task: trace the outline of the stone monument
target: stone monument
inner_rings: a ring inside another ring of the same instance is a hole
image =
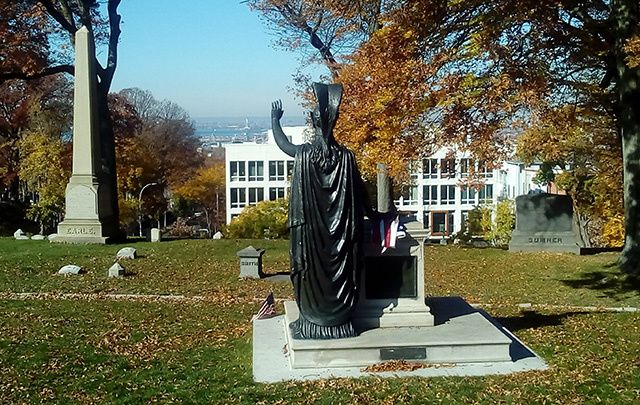
[[[342,93],[341,85],[324,85],[315,83],[314,88],[318,105],[311,118],[317,134],[311,143],[295,146],[288,141],[279,124],[283,112],[280,101],[272,103],[272,124],[276,141],[285,153],[295,158],[291,184],[289,220],[291,251],[291,277],[296,301],[285,301],[285,315],[270,319],[253,321],[253,370],[256,381],[272,380],[275,373],[285,380],[312,375],[330,376],[338,369],[353,369],[390,360],[402,360],[436,364],[507,363],[513,361],[510,350],[515,338],[495,325],[490,318],[476,311],[465,303],[463,310],[447,311],[456,306],[449,300],[426,299],[423,244],[428,232],[413,218],[405,220],[406,236],[395,244],[366,237],[367,224],[363,218],[367,213],[370,229],[380,228],[380,235],[386,234],[389,219],[391,232],[398,223],[389,195],[390,181],[382,172],[379,178],[379,211],[371,210],[352,152],[335,142],[333,132]]]
[[[573,216],[573,203],[570,196],[544,193],[528,194],[516,197],[516,225],[509,244],[509,251],[514,252],[537,252],[537,251],[581,253],[581,249],[585,247],[576,230],[576,223]]]
[[[396,242],[396,247],[382,252],[378,243],[365,242],[365,264],[361,277],[359,303],[354,315],[354,322],[362,329],[378,327],[421,327],[434,325],[434,318],[425,302],[424,285],[424,243],[428,233],[421,224],[414,220],[402,221],[407,231],[407,235]],[[392,218],[397,215],[391,192],[391,183],[385,164],[377,164],[377,209],[380,214],[390,214]],[[369,220],[371,226],[379,226],[380,220]]]
[[[249,246],[236,253],[240,260],[240,271],[239,278],[262,278],[264,275],[262,269],[262,256],[265,252],[265,249],[257,249],[252,246]]]
[[[110,202],[111,197],[108,183],[102,174],[100,144],[100,136],[97,119],[97,77],[95,67],[95,50],[93,37],[86,27],[82,27],[75,34],[75,75],[74,98],[73,139],[73,160],[72,175],[66,188],[65,201],[65,219],[58,226],[58,235],[55,242],[80,243],[106,243],[110,237],[115,237],[118,231],[117,222],[113,220],[112,208]]]

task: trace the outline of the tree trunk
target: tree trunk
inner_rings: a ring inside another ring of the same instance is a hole
[[[100,164],[101,168],[100,173],[102,185],[107,188],[107,201],[105,201],[108,207],[107,211],[106,224],[102,225],[107,227],[109,233],[117,239],[125,235],[119,228],[119,215],[116,168],[115,144],[113,128],[107,99],[108,90],[98,89],[98,109],[100,140],[100,144],[101,160]]]
[[[635,277],[640,277],[640,68],[629,68],[623,47],[640,21],[640,7],[637,0],[618,0],[613,2],[613,12],[616,24],[617,94],[618,98],[617,119],[621,131],[623,160],[624,180],[625,241],[624,247],[619,262],[620,268],[625,272]]]

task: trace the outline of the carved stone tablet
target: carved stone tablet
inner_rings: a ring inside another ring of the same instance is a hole
[[[89,187],[84,185],[76,185],[68,189],[66,196],[66,213],[67,218],[84,218],[89,219],[97,217],[96,192]]]

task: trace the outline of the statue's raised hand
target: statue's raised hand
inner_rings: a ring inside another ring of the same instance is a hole
[[[282,107],[282,104],[281,100],[277,100],[272,103],[272,105],[271,116],[273,120],[274,118],[278,120],[283,116],[284,111]]]

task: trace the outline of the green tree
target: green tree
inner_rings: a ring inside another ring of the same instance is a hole
[[[491,224],[490,229],[487,236],[488,238],[494,246],[503,247],[507,246],[511,239],[511,234],[515,226],[515,205],[513,200],[503,200],[498,202],[495,208],[495,217]]]
[[[271,239],[286,238],[288,234],[287,222],[288,202],[285,198],[272,201],[263,201],[245,208],[240,215],[232,220],[227,229],[227,237],[232,238]]]
[[[225,216],[225,205],[224,201],[225,189],[225,169],[224,162],[217,162],[210,166],[202,168],[198,170],[193,178],[187,181],[174,190],[174,196],[192,201],[204,210],[206,214],[207,223],[210,231],[213,222],[215,231],[219,230]]]
[[[41,110],[37,104],[28,128],[19,144],[20,154],[20,177],[34,195],[34,199],[27,213],[28,217],[40,223],[40,232],[45,233],[45,226],[50,225],[53,229],[60,220],[64,211],[65,193],[65,187],[70,175],[70,166],[64,164],[65,146],[60,136],[67,130],[69,123],[65,116],[56,116],[59,110]]]

